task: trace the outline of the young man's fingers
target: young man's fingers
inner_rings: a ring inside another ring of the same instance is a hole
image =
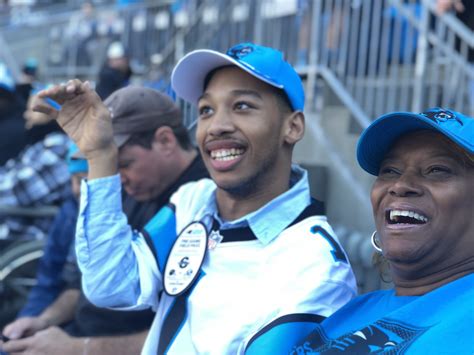
[[[36,112],[40,112],[45,114],[55,119],[57,118],[59,112],[58,110],[54,108],[46,102],[41,100],[37,100],[32,104],[31,109]]]
[[[7,342],[2,344],[3,349],[2,350],[8,353],[23,352],[27,350],[31,345],[32,340],[32,337],[16,340],[11,340]]]
[[[52,99],[60,104],[63,104],[66,98],[65,95],[65,85],[61,84],[60,85],[56,85],[47,89],[42,90],[37,93],[36,96],[41,99],[51,98]]]
[[[73,79],[68,81],[65,85],[66,89],[66,93],[70,94],[74,94],[76,95],[92,91],[91,89],[90,82],[88,81],[83,82],[78,79]]]
[[[18,339],[22,337],[26,331],[28,331],[31,326],[32,322],[30,318],[21,318],[7,325],[3,330],[3,335],[8,337],[10,340],[14,340]]]
[[[83,83],[78,79],[72,79],[67,82],[65,86],[66,86],[66,92],[69,94],[78,94],[84,92],[83,86],[82,85]]]
[[[67,100],[73,98],[79,94],[83,93],[84,91],[81,81],[77,79],[73,79],[64,84],[60,84],[43,90],[38,92],[37,96],[43,99],[48,98],[52,99],[61,105]]]

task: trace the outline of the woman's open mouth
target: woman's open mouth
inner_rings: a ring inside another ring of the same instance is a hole
[[[387,210],[385,213],[386,220],[388,224],[418,224],[416,225],[425,224],[428,222],[428,217],[425,216],[418,212],[413,211],[409,210]]]

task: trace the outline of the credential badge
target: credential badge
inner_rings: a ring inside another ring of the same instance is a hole
[[[164,289],[167,294],[171,296],[177,296],[186,291],[194,282],[199,274],[206,253],[208,242],[208,236],[206,228],[202,222],[192,222],[180,233],[173,245],[166,263],[164,275]]]

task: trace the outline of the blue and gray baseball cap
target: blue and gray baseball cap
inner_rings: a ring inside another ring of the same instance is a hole
[[[225,66],[234,65],[240,68],[260,80],[285,92],[294,111],[302,111],[304,108],[304,92],[302,83],[300,78],[292,66],[284,60],[283,53],[272,48],[262,46],[251,43],[241,43],[230,48],[225,54],[212,50],[205,49],[192,51],[186,55],[178,62],[173,71],[171,77],[171,83],[174,90],[178,96],[195,105],[203,93],[206,76],[214,69]]]
[[[357,149],[357,159],[360,165],[364,170],[373,175],[378,175],[381,162],[388,151],[399,137],[410,132],[420,130],[431,130],[436,131],[442,134],[469,153],[474,154],[474,119],[463,114],[452,110],[439,108],[433,108],[421,113],[401,112],[389,113],[380,117],[370,124],[368,128],[364,131],[359,139]]]

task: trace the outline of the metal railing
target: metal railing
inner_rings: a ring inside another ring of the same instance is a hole
[[[434,0],[358,0],[310,0],[306,1],[260,0],[207,0],[172,15],[181,20],[172,40],[161,50],[162,68],[168,75],[176,62],[185,52],[202,47],[224,50],[233,44],[244,41],[251,41],[278,48],[285,52],[287,58],[306,79],[306,92],[309,111],[313,108],[317,91],[315,83],[319,77],[331,88],[363,128],[367,126],[370,120],[388,111],[420,111],[428,107],[443,106],[474,115],[474,69],[468,58],[474,51],[474,34],[451,14],[437,15]],[[149,43],[148,38],[143,38],[142,43]]]
[[[80,17],[77,13],[57,14],[42,22],[40,17],[23,27],[24,37],[40,34],[47,36],[46,41],[36,40],[40,47],[42,71],[47,80],[56,81],[78,76],[93,80],[105,58],[105,48],[113,40],[121,40],[129,50],[134,67],[146,82],[151,67],[158,66],[161,72],[161,80],[166,81],[174,64],[186,52],[201,47],[223,50],[238,42],[251,41],[281,49],[306,79],[306,92],[310,110],[316,96],[315,81],[321,77],[342,100],[363,127],[373,118],[387,111],[400,110],[418,111],[433,106],[448,107],[474,115],[474,67],[468,60],[474,51],[474,34],[451,14],[437,15],[434,0],[227,0],[188,0],[180,7],[170,0],[150,2],[121,9],[110,6],[98,8],[95,17],[93,38],[81,41],[80,36],[71,34],[71,18]],[[15,35],[19,29],[3,31],[13,54],[27,52]],[[90,57],[87,61],[81,60],[87,53]]]
[[[448,107],[473,115],[474,111],[474,68],[468,57],[474,50],[474,34],[452,15],[438,16],[433,1],[402,1],[398,0],[370,1],[314,0],[312,11],[313,30],[311,34],[309,64],[309,72],[311,76],[320,75],[335,90],[364,128],[370,119],[389,111],[420,111],[428,107],[439,106]]]

